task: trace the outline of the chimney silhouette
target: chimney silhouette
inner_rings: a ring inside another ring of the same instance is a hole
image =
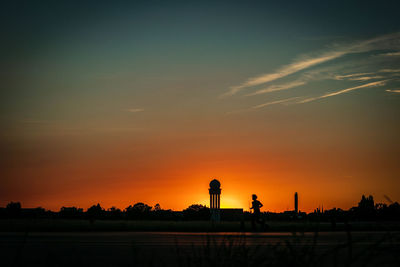
[[[299,193],[295,192],[294,199],[295,213],[298,214],[298,194]]]

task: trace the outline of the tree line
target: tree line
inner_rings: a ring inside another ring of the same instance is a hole
[[[182,211],[174,211],[170,209],[162,209],[158,203],[153,207],[144,203],[140,202],[130,205],[123,210],[113,207],[106,209],[99,204],[94,205],[90,207],[85,211],[81,208],[75,207],[63,207],[57,212],[46,210],[40,207],[31,209],[22,208],[20,202],[9,202],[5,208],[0,208],[0,218],[50,218],[73,219],[82,219],[95,220],[99,219],[110,220],[121,220],[125,219],[130,220],[208,220],[210,217],[210,209],[204,205],[196,204],[191,205]],[[302,220],[339,222],[354,221],[369,221],[376,220],[389,221],[393,220],[400,221],[400,203],[394,202],[388,205],[383,203],[375,203],[372,196],[367,197],[363,195],[358,205],[347,210],[343,210],[339,208],[335,208],[328,210],[323,210],[317,209],[310,213],[287,211],[278,213],[270,212],[262,212],[263,219],[274,221],[272,220]],[[243,220],[251,220],[251,213],[243,212]]]
[[[74,219],[86,219],[90,220],[101,219],[119,220],[123,219],[138,220],[208,220],[210,216],[210,212],[209,208],[200,204],[194,204],[190,206],[182,211],[174,211],[170,209],[162,209],[158,203],[153,207],[141,202],[127,206],[124,210],[114,207],[107,209],[103,208],[99,203],[90,207],[85,212],[83,208],[73,207],[63,207],[57,212],[45,209],[40,207],[36,208],[22,208],[21,203],[19,202],[9,202],[5,208],[0,208],[0,218],[51,218]]]

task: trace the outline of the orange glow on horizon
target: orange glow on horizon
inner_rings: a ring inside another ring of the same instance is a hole
[[[242,208],[248,211],[252,193],[257,195],[264,206],[261,211],[279,212],[293,209],[293,194],[299,192],[299,210],[309,212],[323,205],[325,209],[336,207],[346,209],[356,205],[363,194],[372,194],[377,202],[385,202],[383,195],[388,195],[395,200],[400,196],[397,187],[392,186],[392,182],[380,183],[375,177],[382,177],[389,181],[394,181],[397,167],[394,160],[381,159],[373,153],[365,153],[361,148],[352,152],[345,149],[331,149],[328,155],[325,147],[299,145],[295,142],[287,144],[277,136],[278,146],[273,142],[262,148],[256,141],[243,139],[240,135],[227,138],[217,138],[211,142],[207,139],[197,142],[188,137],[163,137],[166,139],[155,142],[154,137],[135,141],[124,139],[107,143],[102,142],[104,137],[80,139],[75,140],[69,144],[63,143],[61,138],[47,139],[29,146],[17,154],[9,156],[9,166],[18,166],[18,168],[8,168],[8,189],[0,201],[0,205],[4,206],[10,201],[20,201],[23,207],[34,207],[41,206],[47,209],[58,210],[63,206],[76,206],[86,209],[92,205],[99,203],[106,209],[114,206],[121,209],[138,202],[143,202],[153,206],[158,203],[165,209],[182,210],[193,204],[209,205],[208,189],[210,180],[215,177],[221,181],[221,208]],[[18,178],[18,184],[12,182]]]

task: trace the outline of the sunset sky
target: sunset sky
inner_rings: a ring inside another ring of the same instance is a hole
[[[264,206],[262,211],[281,211],[293,209],[293,194],[299,192],[299,209],[308,212],[322,205],[327,209],[338,207],[347,209],[357,204],[363,194],[372,194],[377,202],[386,202],[385,195],[400,202],[400,4],[392,1],[235,1],[106,1],[3,1],[0,10],[1,50],[0,126],[0,207],[11,201],[20,201],[23,207],[41,207],[58,211],[63,206],[76,206],[84,208],[99,203],[105,208],[115,206],[122,209],[139,201],[154,206],[157,202],[165,209],[181,210],[195,203],[209,205],[208,184],[214,177],[221,181],[221,207],[248,209],[252,194],[256,193]]]

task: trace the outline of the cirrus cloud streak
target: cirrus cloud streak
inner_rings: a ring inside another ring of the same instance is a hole
[[[309,98],[300,101],[297,103],[305,103],[321,99],[329,97],[338,95],[352,91],[364,88],[373,87],[383,86],[386,85],[387,80],[382,80],[384,81],[378,81],[365,84],[358,86],[352,87],[334,92],[325,94],[321,96]]]
[[[320,53],[315,56],[305,55],[291,63],[280,68],[274,72],[250,78],[240,85],[231,87],[229,91],[223,94],[223,96],[231,96],[236,94],[246,88],[256,86],[274,81],[314,66],[354,53],[361,53],[384,49],[400,49],[398,41],[400,37],[400,33],[396,32],[396,33],[389,34],[343,46],[337,46],[329,51]],[[261,90],[253,94],[255,95],[260,93]],[[264,90],[271,90],[271,88],[267,89]]]

